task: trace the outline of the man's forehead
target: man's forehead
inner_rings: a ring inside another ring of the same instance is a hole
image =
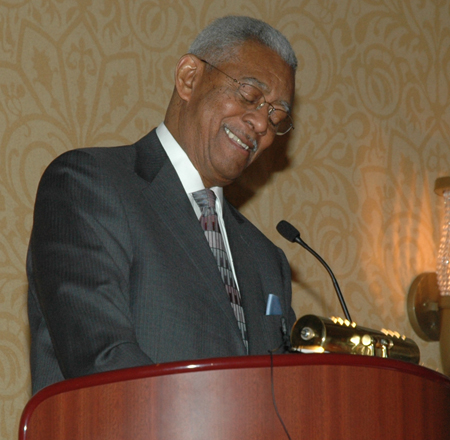
[[[293,90],[295,88],[291,68],[282,58],[279,54],[269,47],[256,40],[248,40],[233,47],[229,52],[225,60],[219,65],[225,72],[234,76],[239,82],[251,84],[261,90],[264,95],[269,95],[274,89],[273,84],[277,83],[288,88],[291,82]],[[289,112],[291,108],[291,96],[285,96],[270,102],[283,106],[285,110]]]

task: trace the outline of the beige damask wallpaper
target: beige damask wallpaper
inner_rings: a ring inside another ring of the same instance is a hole
[[[325,270],[304,250],[281,239],[273,228],[281,218],[293,222],[302,232],[302,237],[329,261],[339,279],[354,320],[367,327],[395,329],[420,343],[423,365],[440,370],[438,344],[421,342],[408,323],[405,305],[407,289],[417,273],[434,270],[442,211],[439,198],[432,192],[435,178],[450,174],[450,4],[447,0],[181,0],[0,0],[0,416],[0,440],[16,438],[19,416],[30,395],[26,301],[27,284],[24,265],[36,188],[40,175],[53,157],[69,149],[86,146],[122,144],[136,140],[161,121],[172,90],[173,67],[197,32],[214,18],[227,13],[247,14],[267,21],[287,34],[299,57],[295,129],[291,136],[268,152],[228,194],[248,216],[287,253],[293,267],[294,307],[298,317],[309,312],[325,316],[341,312]]]

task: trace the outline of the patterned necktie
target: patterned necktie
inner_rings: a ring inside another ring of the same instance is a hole
[[[215,207],[215,201],[216,197],[213,191],[209,189],[203,189],[192,194],[202,213],[199,219],[207,240],[216,259],[219,270],[233,310],[241,333],[244,344],[248,354],[248,340],[244,313],[241,301],[241,297],[234,278],[232,270],[225,247],[222,235],[219,228],[218,216]]]

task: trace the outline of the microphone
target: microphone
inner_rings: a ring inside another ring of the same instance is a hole
[[[314,315],[306,315],[296,321],[291,332],[291,351],[296,352],[308,351],[319,353],[327,352],[332,353],[343,353],[372,356],[395,359],[418,364],[420,360],[420,352],[416,343],[412,340],[395,332],[384,329],[378,331],[358,326],[352,321],[336,278],[330,268],[324,260],[300,238],[300,232],[289,223],[283,220],[278,223],[277,230],[287,240],[298,243],[318,259],[328,272],[331,278],[346,318],[346,322],[340,318],[321,318]]]
[[[331,278],[340,303],[346,318],[350,323],[353,322],[348,311],[345,301],[336,278],[330,267],[328,265],[319,254],[318,254],[303,241],[300,237],[300,233],[293,225],[286,221],[282,220],[277,224],[276,228],[279,233],[287,240],[292,242],[296,242],[299,244],[314,256],[325,268],[329,274]]]

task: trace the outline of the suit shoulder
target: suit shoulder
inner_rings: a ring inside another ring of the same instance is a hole
[[[106,167],[124,169],[133,169],[139,161],[140,153],[141,148],[151,148],[155,142],[156,135],[154,129],[136,142],[132,144],[120,146],[90,147],[69,150],[56,157],[47,168],[57,167],[63,164],[78,165],[82,166],[90,163],[94,163],[101,167]]]
[[[134,145],[129,145],[127,146],[105,147],[92,147],[69,150],[63,153],[52,161],[50,165],[54,163],[79,162],[93,160],[99,162],[120,164],[124,165],[128,163],[134,163],[136,155]]]

